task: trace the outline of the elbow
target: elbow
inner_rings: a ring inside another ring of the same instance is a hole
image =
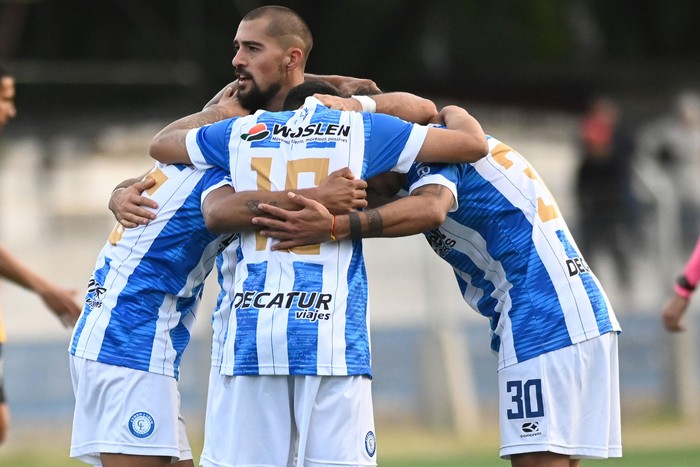
[[[447,215],[448,209],[445,209],[445,206],[436,200],[425,207],[424,215],[425,225],[423,231],[427,231],[435,229],[441,226],[445,222]]]
[[[186,149],[184,136],[180,139],[178,134],[166,129],[160,132],[153,137],[149,146],[149,155],[154,159],[164,164],[183,163],[187,164],[191,163]]]
[[[480,159],[486,156],[489,152],[489,147],[486,135],[482,132],[476,139],[475,144],[475,148],[476,148],[474,156],[475,157],[475,161]]]
[[[421,122],[416,123],[424,124],[435,123],[439,122],[439,113],[437,108],[434,102],[427,99],[423,99],[422,106],[422,114],[426,116],[425,120]]]
[[[149,146],[149,153],[150,157],[158,161],[167,163],[167,161],[163,160],[164,156],[163,143],[163,137],[159,132],[152,140]]]
[[[224,216],[220,215],[220,211],[216,209],[212,208],[203,209],[203,214],[205,223],[208,230],[213,233],[218,234],[227,233],[226,222]]]
[[[468,163],[474,163],[486,156],[489,152],[488,142],[485,133],[480,135],[471,135],[466,138],[464,143],[463,150],[460,156],[462,158],[461,162]]]

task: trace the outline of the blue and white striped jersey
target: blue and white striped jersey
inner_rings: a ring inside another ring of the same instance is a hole
[[[89,282],[83,311],[74,329],[69,350],[75,356],[106,363],[179,378],[179,366],[183,352],[189,341],[205,279],[213,267],[217,255],[231,236],[221,236],[207,231],[201,208],[204,197],[212,190],[229,182],[228,173],[218,168],[204,171],[189,166],[157,164],[148,176],[156,179],[156,185],[143,194],[158,202],[157,218],[147,225],[125,229],[118,223],[98,256],[94,272]]]
[[[234,285],[235,272],[237,261],[237,254],[236,252],[239,247],[240,234],[236,233],[231,235],[228,246],[216,259],[217,271],[217,280],[220,288],[215,309],[213,310],[212,319],[211,365],[220,368],[222,364],[224,345],[228,329],[228,323],[232,307],[231,302],[235,294]]]
[[[370,357],[368,289],[361,242],[343,241],[310,246],[287,251],[270,251],[270,240],[253,232],[242,233],[237,251],[232,313],[229,320],[221,370],[224,375],[371,375]],[[228,120],[190,131],[187,137],[188,152],[193,163],[201,168],[214,164],[231,170],[233,187],[238,191],[259,190],[292,190],[316,186],[334,170],[349,166],[356,177],[367,178],[388,170],[406,171],[414,160],[425,138],[427,128],[385,115],[344,112],[329,109],[310,97],[303,108],[293,112],[259,112],[251,116]]]
[[[491,348],[499,354],[499,369],[613,331],[620,331],[619,323],[601,285],[582,257],[552,195],[529,163],[518,153],[493,137],[488,137],[490,154],[475,163],[455,165],[435,165],[415,164],[409,172],[409,192],[426,183],[440,183],[453,189],[456,184],[458,205],[441,227],[425,234],[434,251],[452,266],[465,301],[475,310],[490,319],[492,336]]]

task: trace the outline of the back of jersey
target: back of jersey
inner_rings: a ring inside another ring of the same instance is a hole
[[[265,374],[326,375],[371,375],[368,321],[368,296],[367,279],[360,241],[331,242],[283,251],[270,251],[271,240],[251,232],[242,235],[239,248],[235,291],[222,368],[224,374],[247,375]],[[294,112],[264,113],[238,120],[232,125],[228,147],[233,185],[237,191],[258,190],[293,190],[318,186],[332,171],[348,166],[357,177],[367,176],[404,166],[415,158],[425,133],[406,122],[395,119],[385,122],[383,116],[330,110],[311,97],[303,108]]]
[[[73,355],[110,364],[178,377],[181,356],[189,340],[204,281],[212,268],[219,250],[223,247],[220,236],[207,231],[201,209],[202,198],[210,190],[227,183],[227,173],[217,168],[205,172],[189,166],[157,164],[149,176],[156,180],[156,185],[143,194],[154,199],[159,205],[156,219],[145,225],[129,229],[117,225],[99,255],[89,284],[82,314],[74,330],[70,351]]]
[[[458,209],[450,214],[444,224],[426,235],[434,250],[453,267],[464,298],[472,308],[491,320],[492,350],[499,352],[499,369],[612,331],[619,331],[620,327],[610,303],[601,285],[580,254],[566,223],[553,197],[534,169],[522,155],[493,137],[489,137],[489,155],[475,163],[452,166],[424,168],[420,176],[441,173],[457,185]]]

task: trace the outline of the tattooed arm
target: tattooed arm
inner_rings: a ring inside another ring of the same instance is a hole
[[[189,130],[220,121],[232,117],[248,115],[250,112],[242,107],[233,89],[229,86],[225,91],[219,102],[213,105],[208,105],[204,110],[182,118],[173,122],[160,131],[153,139],[148,150],[152,158],[164,163],[177,163],[190,164],[191,162],[186,146],[186,136]]]
[[[440,184],[429,184],[414,190],[412,194],[375,209],[352,212],[342,215],[333,215],[319,203],[298,194],[290,193],[288,197],[303,208],[298,211],[289,211],[266,204],[259,205],[258,209],[274,217],[254,217],[253,223],[263,227],[262,235],[281,240],[271,247],[274,251],[303,245],[319,243],[331,240],[341,240],[377,237],[391,237],[406,236],[424,232],[440,226],[444,221],[447,213],[454,203],[454,197],[451,190]]]
[[[208,194],[203,203],[203,212],[208,229],[214,233],[237,232],[257,228],[251,223],[253,217],[266,215],[264,211],[259,209],[259,205],[263,203],[289,210],[300,209],[299,205],[293,202],[288,196],[289,191],[249,191],[235,192],[231,186],[225,186],[214,190]],[[305,196],[321,203],[333,214],[343,214],[355,209],[361,209],[367,206],[365,189],[368,184],[363,180],[355,178],[349,168],[344,168],[333,172],[321,182],[319,187],[297,190]]]

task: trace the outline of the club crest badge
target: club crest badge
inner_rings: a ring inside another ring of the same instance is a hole
[[[376,451],[376,441],[375,434],[371,431],[370,431],[366,434],[365,439],[365,446],[367,454],[371,457],[373,457]]]
[[[138,438],[145,438],[149,436],[154,432],[155,424],[153,417],[148,412],[136,412],[130,417],[128,425],[132,435]]]

